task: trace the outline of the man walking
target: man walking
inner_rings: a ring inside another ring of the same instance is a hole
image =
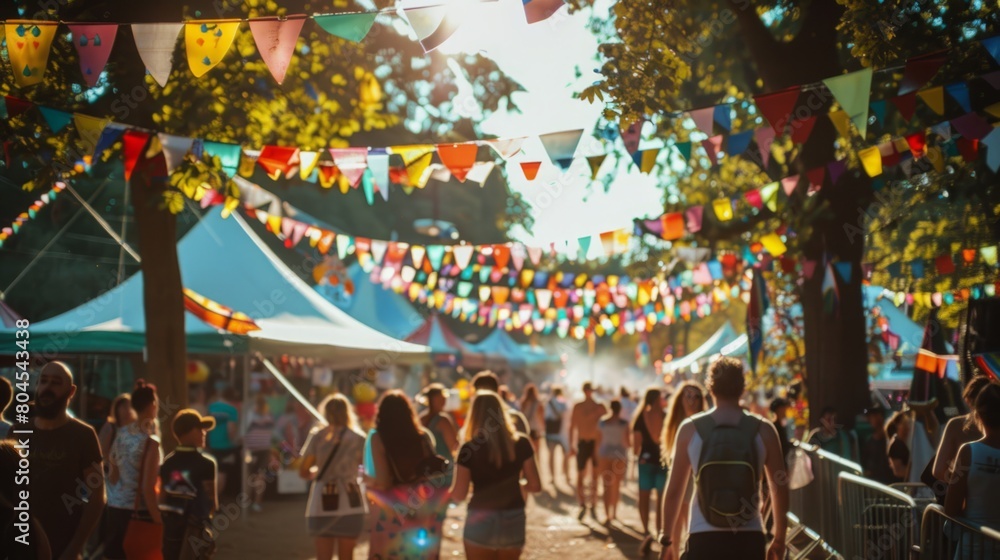
[[[583,383],[584,400],[575,404],[572,410],[569,434],[569,438],[571,446],[571,454],[576,456],[577,472],[577,496],[581,509],[578,517],[581,521],[585,515],[589,503],[591,516],[596,520],[595,506],[596,502],[598,469],[597,460],[597,443],[600,435],[599,428],[600,419],[608,412],[604,406],[593,399],[594,388],[590,381]],[[585,491],[585,481],[589,464],[592,493],[588,502]]]
[[[663,522],[659,540],[662,547],[661,559],[678,559],[683,548],[681,543],[671,543],[669,532],[662,532],[662,527],[673,527],[680,508],[689,506],[682,501],[693,471],[699,473],[690,505],[691,514],[686,560],[700,560],[732,557],[737,550],[740,558],[748,560],[782,560],[785,552],[786,517],[788,506],[788,482],[778,434],[773,425],[741,409],[739,403],[745,385],[742,364],[739,360],[725,357],[714,362],[709,368],[707,384],[716,404],[714,408],[685,420],[678,431],[661,518]],[[774,541],[767,545],[761,517],[759,492],[762,470],[767,473],[774,523]]]

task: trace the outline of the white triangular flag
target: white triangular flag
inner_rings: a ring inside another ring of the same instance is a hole
[[[173,56],[180,31],[183,27],[183,23],[152,23],[148,24],[133,24],[131,27],[137,50],[147,70],[161,87],[165,86],[172,70]]]

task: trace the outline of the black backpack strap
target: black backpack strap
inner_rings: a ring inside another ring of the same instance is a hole
[[[708,442],[712,432],[716,425],[710,414],[703,413],[693,417],[692,420],[697,432],[701,439],[702,443],[701,451],[699,455],[699,469],[704,463],[704,459],[708,449]],[[698,472],[695,472],[694,474],[697,479]]]
[[[753,460],[752,467],[756,476],[759,476],[758,470],[761,463],[761,458],[757,456],[756,442],[756,438],[759,434],[760,426],[762,421],[761,417],[755,415],[745,411],[739,423],[738,429],[750,440],[750,447]]]

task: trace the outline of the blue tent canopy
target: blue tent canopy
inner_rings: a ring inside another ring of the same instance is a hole
[[[336,300],[330,300],[339,308],[360,322],[378,331],[398,339],[405,340],[423,324],[424,319],[421,315],[404,296],[379,285],[365,273],[359,264],[355,263],[347,269],[347,275],[354,287],[354,292],[350,296]]]

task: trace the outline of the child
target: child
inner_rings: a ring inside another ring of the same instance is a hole
[[[184,409],[175,416],[172,425],[173,434],[180,445],[166,458],[160,468],[161,488],[160,506],[164,525],[163,560],[202,560],[210,558],[214,552],[214,541],[208,529],[211,516],[219,508],[216,489],[217,467],[215,459],[201,450],[205,445],[207,432],[215,427],[215,420],[211,417],[203,417],[193,409]]]

